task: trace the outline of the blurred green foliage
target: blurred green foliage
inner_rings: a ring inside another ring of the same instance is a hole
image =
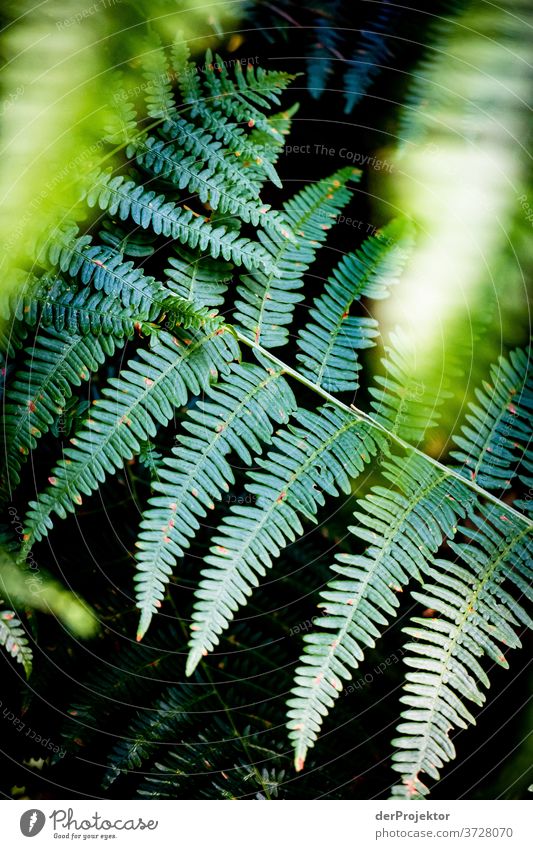
[[[138,69],[139,57],[156,48],[161,41],[168,44],[179,35],[195,54],[218,44],[224,28],[231,28],[238,5],[228,0],[211,5],[207,13],[201,0],[135,0],[131,2],[116,0],[47,0],[39,5],[29,0],[8,0],[3,6],[5,25],[0,36],[0,48],[3,64],[0,112],[2,141],[0,164],[0,258],[3,289],[14,285],[13,269],[28,262],[34,241],[65,216],[74,217],[79,195],[79,181],[107,155],[102,140],[107,113],[110,77],[114,70],[123,71],[125,87],[139,81]]]

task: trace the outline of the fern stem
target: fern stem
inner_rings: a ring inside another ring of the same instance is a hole
[[[533,521],[480,486],[475,482],[465,477],[455,470],[446,466],[441,462],[406,441],[354,405],[348,405],[309,379],[248,337],[244,336],[239,330],[234,329],[237,339],[241,342],[267,358],[287,375],[298,381],[336,407],[369,424],[405,450],[410,451],[423,458],[446,475],[455,478],[482,498],[494,504],[514,517],[528,528],[533,528]]]

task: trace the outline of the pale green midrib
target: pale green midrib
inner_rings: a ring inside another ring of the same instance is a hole
[[[199,275],[199,265],[201,260],[201,256],[188,266],[192,271],[189,277],[188,293],[187,298],[191,303],[194,303],[194,290],[197,279]]]
[[[438,478],[432,482],[410,502],[399,518],[388,529],[383,539],[384,543],[380,549],[378,557],[373,560],[371,568],[367,570],[366,577],[357,595],[357,603],[350,608],[350,615],[346,617],[343,626],[332,634],[332,645],[328,647],[328,652],[318,673],[323,675],[317,687],[313,688],[304,713],[304,728],[301,736],[304,737],[305,727],[309,721],[311,708],[316,702],[320,688],[320,684],[326,674],[338,646],[344,638],[358,611],[360,602],[365,596],[366,591],[378,569],[386,552],[388,551],[401,527],[414,510],[417,505],[430,493],[442,483],[442,478]],[[303,740],[299,740],[299,749],[304,748],[304,754],[308,749]]]
[[[259,392],[271,382],[278,379],[281,375],[281,370],[272,375],[269,375],[257,385],[247,392],[243,398],[224,421],[225,429],[219,432],[213,431],[212,438],[206,443],[204,448],[198,461],[188,475],[185,481],[182,481],[179,487],[179,491],[187,491],[188,486],[194,481],[206,460],[214,449],[218,440],[220,439],[227,428],[255,394]],[[163,546],[163,541],[161,540],[153,553],[152,559],[151,563],[159,563]],[[152,565],[150,572],[151,577],[150,586],[153,589],[155,570]],[[146,599],[143,605],[142,609],[146,608]],[[149,508],[156,510],[158,508]]]
[[[381,432],[389,439],[406,450],[410,451],[419,456],[446,475],[452,477],[469,489],[475,492],[482,498],[496,505],[510,515],[514,516],[517,520],[526,525],[529,529],[533,528],[533,521],[474,482],[463,476],[456,470],[447,466],[404,440],[395,433],[390,431],[383,425],[368,414],[354,406],[346,404],[285,363],[269,351],[265,349],[243,334],[236,328],[235,333],[239,341],[259,352],[281,368],[285,374],[301,383],[336,407],[369,424],[372,428]]]
[[[211,609],[220,598],[223,591],[225,592],[228,582],[238,569],[238,565],[243,561],[250,547],[268,521],[273,512],[277,509],[279,503],[278,499],[274,499],[269,506],[258,525],[251,531],[245,544],[241,548],[236,558],[228,558],[223,580],[219,582],[218,590],[214,602],[211,602]],[[321,442],[320,447],[315,449],[305,460],[290,477],[284,486],[284,492],[287,493],[294,481],[300,478],[315,459],[323,453],[341,434],[354,427],[359,422],[349,422],[337,427],[334,434],[330,435],[327,439]],[[211,625],[212,614],[205,619],[200,630],[191,632],[194,643],[201,642],[200,637],[209,632],[217,633]]]
[[[131,404],[120,415],[113,426],[107,429],[107,434],[105,440],[97,446],[99,451],[104,450],[114,436],[122,418],[130,415],[135,408],[144,405],[145,399],[158,386],[178,367],[174,359],[163,371],[158,373],[150,387],[146,388],[140,396],[134,398]],[[92,452],[82,464],[78,464],[73,477],[69,479],[66,472],[65,480],[66,486],[56,488],[52,487],[52,492],[59,493],[64,493],[68,491],[95,458]],[[196,351],[217,335],[217,331],[203,337],[194,345],[187,348],[179,361],[181,366]],[[38,521],[43,522],[43,513],[39,508],[38,515]],[[47,517],[53,511],[52,507],[46,511]],[[34,527],[34,521],[28,527]],[[58,500],[56,496],[54,503]]]
[[[500,564],[505,563],[510,552],[528,531],[526,527],[518,533],[514,535],[512,540],[507,544],[503,550],[498,549],[496,556],[490,560],[482,578],[478,579],[475,587],[467,599],[459,621],[455,623],[455,634],[446,652],[438,682],[435,686],[435,693],[430,711],[430,715],[426,721],[426,730],[421,744],[418,748],[418,758],[408,776],[414,781],[418,778],[426,752],[435,713],[443,684],[443,677],[449,670],[448,665],[459,639],[462,635],[464,626],[471,613],[475,611],[474,606],[482,590],[490,580]]]

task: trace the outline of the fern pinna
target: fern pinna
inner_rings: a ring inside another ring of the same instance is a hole
[[[464,701],[482,704],[489,675],[482,658],[505,665],[504,648],[519,646],[521,629],[531,624],[525,606],[531,577],[529,504],[522,491],[531,478],[529,415],[533,404],[529,349],[518,349],[501,358],[471,405],[445,465],[425,451],[427,431],[437,425],[450,388],[425,385],[410,341],[399,328],[384,341],[381,373],[364,381],[365,352],[376,345],[381,331],[370,307],[398,283],[415,241],[412,224],[397,218],[329,266],[323,289],[309,288],[308,273],[351,197],[360,173],[347,167],[299,190],[276,211],[260,195],[282,185],[275,167],[295,109],[273,112],[292,77],[287,73],[237,66],[234,75],[211,53],[200,70],[180,43],[168,51],[150,51],[145,65],[145,108],[115,93],[105,135],[115,149],[112,170],[95,170],[79,189],[90,226],[64,219],[31,250],[17,290],[1,303],[12,328],[3,341],[9,377],[6,390],[2,492],[7,499],[25,478],[24,465],[71,414],[85,385],[91,409],[49,469],[48,482],[29,503],[24,522],[21,557],[114,475],[136,459],[152,473],[130,562],[140,642],[175,602],[176,580],[200,556],[183,675],[209,675],[208,653],[221,654],[249,600],[336,498],[352,499],[353,522],[341,540],[320,593],[321,617],[305,637],[288,704],[288,726],[297,771],[301,771],[342,689],[399,611],[399,594],[409,586],[415,603],[435,612],[431,618],[415,616],[407,629],[405,690],[392,764],[402,779],[393,796],[420,797],[428,792],[423,774],[435,780],[455,752],[448,733],[476,719]],[[128,739],[114,746],[104,786],[156,756],[156,743],[186,733],[200,698],[187,684],[158,693],[154,683],[153,722],[133,718]],[[278,794],[288,767],[278,748],[264,753],[265,766],[251,771],[231,744],[236,772],[263,798]],[[142,796],[174,793],[184,758],[198,759],[189,740],[187,753],[167,752],[141,787]],[[1,643],[30,670],[31,652],[18,618],[9,610],[2,615]],[[194,730],[196,745],[216,748],[217,724]],[[369,399],[366,412],[350,403],[361,386]],[[225,779],[214,788],[222,797],[237,797]],[[257,728],[249,746],[263,752]],[[267,761],[282,757],[281,771]]]

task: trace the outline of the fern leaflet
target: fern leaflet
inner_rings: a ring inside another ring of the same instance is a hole
[[[283,206],[290,229],[299,241],[295,245],[273,234],[258,233],[258,237],[278,274],[266,272],[262,269],[241,278],[241,282],[237,289],[238,299],[235,305],[235,319],[244,335],[267,349],[284,345],[288,339],[288,326],[291,322],[295,304],[302,300],[301,290],[304,273],[314,259],[316,250],[324,241],[336,217],[350,198],[351,193],[346,187],[347,182],[358,178],[360,173],[348,167],[313,185],[307,186]]]
[[[397,283],[412,241],[410,230],[401,221],[392,222],[378,234],[367,239],[359,250],[344,257],[326,283],[324,294],[314,300],[314,305],[310,312],[311,321],[299,332],[298,343],[300,350],[296,357],[303,363],[302,373],[316,384],[331,392],[357,390],[359,384],[358,373],[361,367],[357,360],[357,350],[373,346],[373,340],[378,334],[378,322],[372,318],[349,315],[354,303],[364,297],[379,299],[388,297],[388,287]]]
[[[213,649],[238,608],[242,605],[284,547],[303,533],[300,515],[315,522],[318,508],[325,503],[324,493],[333,496],[351,491],[351,479],[358,475],[378,449],[378,442],[366,424],[330,406],[324,406],[316,413],[299,409],[294,416],[298,426],[291,425],[273,438],[274,451],[269,451],[266,459],[258,458],[257,462],[263,471],[249,473],[246,488],[256,499],[254,506],[233,506],[230,515],[222,522],[218,536],[214,537],[211,552],[205,559],[209,568],[203,570],[194,611],[187,671],[190,675],[203,655]]]
[[[83,494],[90,495],[106,477],[120,467],[125,459],[131,459],[140,449],[140,442],[155,435],[157,424],[167,425],[175,407],[185,404],[190,394],[198,394],[222,373],[227,372],[229,362],[239,354],[233,335],[217,331],[210,336],[177,331],[174,337],[162,331],[149,350],[139,350],[139,359],[130,361],[118,378],[113,378],[104,390],[83,430],[71,440],[72,446],[65,450],[65,457],[54,469],[49,479],[50,487],[31,502],[26,521],[26,545],[45,537],[52,526],[51,514],[55,512],[63,519],[81,503]]]
[[[186,432],[179,435],[179,444],[164,461],[159,471],[159,481],[153,485],[158,494],[149,500],[150,507],[144,512],[138,542],[136,587],[137,605],[141,612],[137,638],[141,639],[163,598],[166,584],[177,559],[182,556],[199,529],[199,522],[234,481],[234,475],[226,457],[232,449],[246,466],[252,463],[252,452],[260,452],[262,442],[270,442],[273,430],[272,422],[285,423],[295,406],[294,397],[281,372],[248,364],[232,365],[228,379],[208,390],[211,400],[199,402],[198,409],[190,411],[183,425]]]
[[[360,502],[354,516],[358,524],[349,528],[350,532],[369,545],[363,554],[339,554],[332,568],[337,575],[320,594],[323,601],[319,604],[325,615],[319,619],[320,630],[304,636],[305,649],[296,672],[293,698],[289,701],[288,726],[295,750],[296,770],[303,768],[308,749],[314,745],[323,721],[343,687],[342,681],[351,679],[351,672],[363,659],[363,648],[373,646],[399,605],[397,595],[412,577],[419,580],[433,554],[438,550],[444,538],[454,536],[458,516],[464,517],[472,508],[472,498],[466,487],[436,470],[423,458],[412,454],[406,458],[395,456],[382,464],[385,475],[397,489],[392,490],[377,486]]]
[[[22,664],[27,678],[30,676],[32,669],[33,653],[28,641],[25,631],[20,621],[16,616],[15,612],[11,610],[2,610],[0,613],[0,645],[5,647],[6,651],[21,664]]]
[[[393,768],[402,774],[402,784],[393,789],[393,798],[422,798],[429,792],[420,778],[421,771],[438,781],[441,767],[456,756],[448,734],[454,727],[463,728],[475,721],[465,704],[465,699],[482,706],[486,698],[479,685],[489,686],[489,679],[476,658],[486,655],[497,664],[507,667],[508,663],[498,643],[512,648],[521,646],[517,631],[521,626],[532,627],[532,620],[502,583],[505,578],[513,585],[512,589],[532,600],[530,584],[532,578],[531,559],[533,540],[528,528],[505,516],[491,506],[482,508],[479,516],[475,517],[475,531],[466,531],[472,541],[467,544],[450,544],[462,563],[436,560],[421,591],[412,596],[423,605],[436,611],[437,617],[430,619],[416,617],[406,633],[415,639],[405,646],[410,653],[405,662],[413,671],[407,673],[402,702],[408,706],[397,729],[401,736],[394,740]]]
[[[469,403],[469,412],[466,417],[468,424],[462,425],[461,434],[451,437],[461,450],[450,454],[462,464],[461,473],[487,489],[504,491],[509,488],[531,439],[530,421],[533,410],[533,381],[530,368],[530,351],[517,349],[510,353],[509,361],[500,356],[498,364],[491,367],[492,385],[486,383],[475,392],[478,403]]]

